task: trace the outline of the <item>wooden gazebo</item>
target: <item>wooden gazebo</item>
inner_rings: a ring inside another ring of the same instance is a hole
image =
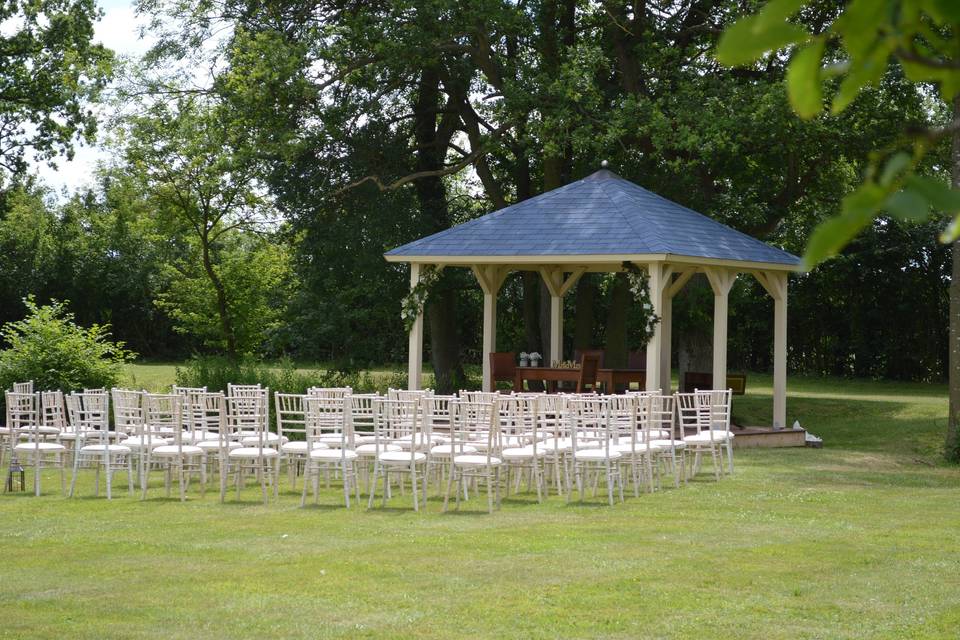
[[[498,291],[509,271],[539,271],[551,295],[551,317],[550,354],[544,354],[546,361],[562,359],[563,298],[585,272],[620,272],[627,261],[647,270],[653,307],[661,320],[647,348],[646,389],[671,392],[671,301],[695,273],[704,273],[714,292],[713,387],[726,387],[728,294],[738,274],[752,274],[774,299],[774,343],[773,428],[786,427],[787,282],[789,273],[798,269],[798,258],[629,182],[608,170],[602,169],[581,180],[397,248],[384,254],[387,261],[410,263],[411,288],[417,284],[423,266],[471,268],[483,292],[483,387],[492,386],[488,353],[496,351],[496,311]],[[409,336],[409,388],[419,388],[422,375],[423,315],[415,320]]]

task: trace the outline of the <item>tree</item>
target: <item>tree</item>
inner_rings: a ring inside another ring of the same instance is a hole
[[[220,248],[232,232],[252,231],[270,222],[272,211],[257,183],[258,169],[239,140],[241,133],[227,121],[222,110],[204,103],[198,98],[187,96],[178,100],[172,106],[158,100],[142,113],[130,117],[124,149],[129,167],[142,182],[151,195],[153,204],[175,232],[189,231],[196,245],[200,264],[212,290],[218,321],[219,339],[228,355],[235,356],[240,352],[236,314],[236,300],[231,300],[220,260]]]
[[[60,154],[71,155],[74,139],[92,140],[98,120],[88,104],[98,99],[112,72],[113,54],[101,45],[93,43],[94,25],[100,14],[94,0],[14,0],[0,6],[0,24],[5,25],[0,40],[0,167],[10,174],[20,174],[26,167],[25,153],[31,148],[38,159],[49,160]]]
[[[800,117],[811,119],[823,112],[827,85],[831,114],[843,113],[866,88],[879,83],[891,62],[901,68],[909,81],[935,87],[949,114],[940,126],[904,130],[900,142],[876,150],[859,186],[844,198],[840,213],[821,224],[810,237],[804,259],[809,267],[837,254],[851,239],[870,225],[882,212],[903,220],[925,220],[938,210],[954,217],[940,235],[941,241],[953,244],[953,263],[950,288],[949,417],[945,448],[948,458],[960,461],[960,244],[960,118],[960,5],[950,0],[897,0],[881,7],[867,0],[855,0],[813,30],[806,29],[793,17],[813,4],[806,0],[773,0],[755,14],[741,19],[727,30],[717,49],[718,59],[729,65],[755,66],[758,59],[776,57],[781,50],[793,49],[786,80],[792,106]],[[951,142],[949,180],[924,176],[929,154],[944,140]]]

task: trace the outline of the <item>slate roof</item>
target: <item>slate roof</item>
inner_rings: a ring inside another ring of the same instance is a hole
[[[660,196],[620,177],[609,170],[602,169],[581,180],[391,250],[385,255],[396,258],[442,256],[545,256],[668,254],[680,256],[780,264],[793,266],[799,264],[799,258]]]

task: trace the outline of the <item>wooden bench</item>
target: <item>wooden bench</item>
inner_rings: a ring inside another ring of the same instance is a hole
[[[690,393],[698,389],[713,389],[713,380],[712,373],[692,372],[686,372],[681,376],[680,385],[680,391],[683,393]],[[746,386],[746,374],[742,373],[728,373],[726,387],[732,390],[733,395],[744,395]]]

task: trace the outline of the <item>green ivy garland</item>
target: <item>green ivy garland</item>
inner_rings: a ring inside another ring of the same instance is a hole
[[[630,290],[639,306],[642,315],[640,324],[642,333],[641,344],[645,346],[652,338],[660,318],[654,313],[649,288],[649,275],[633,263],[625,261],[622,265],[628,280]]]
[[[422,313],[429,296],[430,292],[439,280],[441,273],[441,269],[427,265],[422,268],[417,283],[402,300],[401,316],[408,334],[412,329],[415,321]]]

